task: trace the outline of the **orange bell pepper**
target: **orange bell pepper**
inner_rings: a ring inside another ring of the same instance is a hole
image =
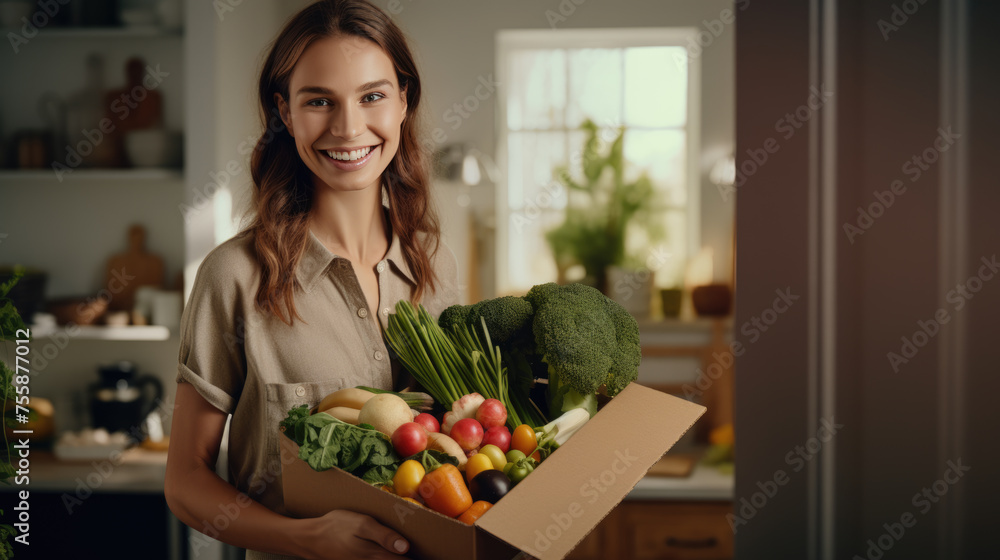
[[[461,473],[456,466],[449,464],[441,464],[432,458],[427,457],[428,469],[426,474],[418,487],[417,492],[428,507],[444,515],[451,517],[458,517],[470,508],[473,502],[471,494]]]
[[[471,525],[478,519],[488,510],[492,507],[492,503],[481,500],[475,502],[468,510],[459,516],[458,520],[464,523]]]

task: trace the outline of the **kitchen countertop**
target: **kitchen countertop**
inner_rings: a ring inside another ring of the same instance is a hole
[[[732,474],[723,474],[717,468],[697,463],[688,477],[669,477],[647,476],[640,480],[633,490],[626,496],[626,500],[663,500],[706,501],[732,501],[734,493],[734,478]]]
[[[57,458],[51,451],[31,450],[28,485],[13,485],[0,487],[1,492],[12,492],[25,489],[46,492],[70,492],[85,493],[89,490],[95,492],[148,493],[163,494],[167,452],[151,451],[140,448],[131,448],[122,453],[117,465],[109,459],[64,461]]]
[[[30,480],[27,486],[10,485],[0,487],[0,492],[11,492],[23,489],[53,492],[75,492],[89,490],[99,492],[138,493],[163,493],[167,452],[151,451],[139,448],[133,448],[124,452],[118,465],[113,464],[110,460],[86,461],[61,461],[50,452],[38,450],[31,453]],[[727,501],[733,499],[733,476],[723,474],[713,467],[697,464],[689,477],[664,477],[648,476],[641,480],[625,499],[633,500]]]

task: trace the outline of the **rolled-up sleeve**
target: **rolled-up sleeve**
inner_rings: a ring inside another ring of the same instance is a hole
[[[191,294],[182,313],[177,383],[188,382],[210,403],[223,412],[232,414],[246,379],[245,331],[244,308],[241,302],[241,291],[234,268],[235,260],[227,257],[226,249],[220,246],[208,254],[198,269]]]

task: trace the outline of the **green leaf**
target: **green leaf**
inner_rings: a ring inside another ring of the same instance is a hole
[[[364,481],[375,486],[392,485],[394,475],[396,470],[394,467],[390,467],[379,465],[368,469],[361,477]]]

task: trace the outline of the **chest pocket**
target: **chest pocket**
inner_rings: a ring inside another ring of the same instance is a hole
[[[267,407],[266,421],[267,445],[267,455],[276,457],[280,452],[280,437],[287,437],[279,431],[279,423],[286,418],[290,409],[304,404],[311,408],[317,405],[326,396],[331,393],[347,386],[348,380],[341,378],[315,382],[287,383],[266,383],[265,388]]]

